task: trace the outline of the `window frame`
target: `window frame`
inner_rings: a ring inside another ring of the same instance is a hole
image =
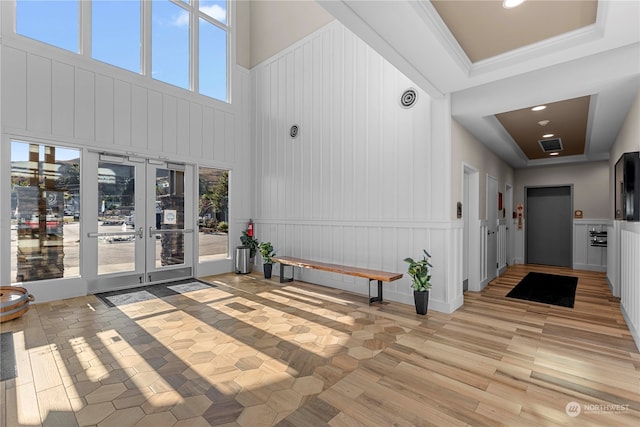
[[[151,50],[151,15],[152,1],[146,0],[140,0],[141,6],[141,25],[140,74],[92,57],[92,0],[73,0],[78,2],[79,14],[78,53],[38,40],[17,33],[17,19],[16,10],[17,0],[0,2],[1,12],[2,39],[19,40],[18,45],[25,43],[36,44],[46,50],[60,52],[118,69],[125,73],[142,76],[146,81],[153,81],[163,85],[168,85],[179,90],[187,90],[199,96],[229,105],[232,104],[232,95],[233,77],[231,64],[235,63],[235,9],[233,0],[226,0],[226,24],[218,21],[200,10],[200,0],[166,0],[188,11],[190,15],[189,38],[189,89],[182,88],[152,77]],[[199,58],[199,19],[202,19],[226,32],[226,62],[225,66],[226,74],[226,99],[219,99],[200,93]]]

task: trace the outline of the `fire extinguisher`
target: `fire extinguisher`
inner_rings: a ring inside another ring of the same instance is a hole
[[[254,231],[254,225],[251,219],[250,219],[247,225],[247,234],[249,237],[253,237]]]

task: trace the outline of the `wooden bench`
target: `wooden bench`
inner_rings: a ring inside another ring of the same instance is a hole
[[[326,271],[365,278],[369,280],[368,288],[369,292],[369,305],[373,302],[383,302],[383,297],[382,282],[391,282],[399,279],[404,275],[400,273],[394,273],[376,270],[319,262],[292,257],[272,257],[272,260],[281,264],[280,271],[280,283],[290,282],[294,280],[294,267],[313,269]],[[374,297],[371,296],[371,282],[376,280],[378,285],[378,294]],[[284,266],[291,266],[291,277],[285,277]]]

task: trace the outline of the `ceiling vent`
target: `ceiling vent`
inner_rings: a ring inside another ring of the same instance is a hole
[[[541,147],[543,152],[547,153],[551,152],[555,152],[562,151],[563,147],[562,142],[560,138],[552,138],[554,139],[550,139],[540,140],[538,142]]]

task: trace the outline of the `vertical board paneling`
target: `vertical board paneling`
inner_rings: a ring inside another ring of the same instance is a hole
[[[3,57],[2,64],[2,123],[4,127],[19,129],[26,129],[27,125],[27,55],[21,51],[0,45]]]
[[[28,130],[39,133],[51,133],[52,107],[52,89],[51,76],[52,70],[51,61],[36,55],[27,55],[27,124]]]
[[[234,131],[236,128],[236,115],[228,113],[223,113],[225,118],[224,133],[223,141],[224,145],[224,153],[219,157],[229,163],[236,163],[235,152],[234,147],[237,142],[237,138],[234,137]]]
[[[57,61],[53,61],[52,66],[52,134],[67,137],[72,137],[74,133],[74,70],[72,66]],[[113,101],[111,101],[111,111],[112,109]],[[112,110],[110,114],[112,118]]]
[[[214,110],[209,107],[203,107],[203,125],[202,138],[203,142],[202,147],[202,155],[203,159],[208,160],[213,160],[214,158],[213,148],[215,135],[214,132]]]
[[[367,211],[367,185],[366,181],[367,173],[367,167],[368,147],[366,139],[368,135],[367,122],[367,110],[369,103],[367,88],[368,77],[367,60],[368,46],[362,43],[356,43],[354,68],[355,72],[355,79],[354,84],[355,88],[354,111],[354,145],[353,180],[355,185],[354,190],[354,218],[368,219]]]
[[[118,80],[116,80],[114,86],[114,140],[115,144],[125,147],[131,147],[131,96],[131,84]]]
[[[214,126],[215,138],[214,142],[214,146],[213,150],[214,158],[221,159],[226,159],[225,140],[226,133],[225,128],[225,113],[221,111],[217,110],[215,111]]]
[[[190,104],[187,100],[181,99],[177,99],[177,152],[188,152],[189,148],[190,130],[190,121],[189,117],[190,109]]]
[[[382,170],[380,162],[381,141],[379,128],[382,122],[382,110],[392,106],[382,104],[380,96],[382,77],[380,66],[384,60],[372,50],[368,48],[367,62],[366,67],[369,72],[366,91],[368,96],[366,134],[365,142],[367,149],[365,160],[367,173],[366,182],[366,186],[363,182],[363,188],[366,192],[367,196],[367,217],[375,219],[380,219],[380,206],[382,199],[380,191],[380,177]]]
[[[304,55],[300,49],[296,49],[293,53],[293,70],[289,80],[293,81],[293,87],[291,96],[293,99],[293,117],[292,124],[297,124],[299,127],[299,133],[296,139],[291,139],[292,151],[292,163],[288,166],[291,172],[292,190],[292,194],[298,195],[298,197],[290,197],[292,208],[287,213],[287,219],[298,218],[302,217],[303,213],[303,200],[304,202],[302,177],[304,145],[304,136],[307,131],[306,123],[302,122],[303,116],[302,112],[304,102],[303,75],[304,71],[303,64]]]
[[[96,141],[108,144],[113,144],[114,140],[114,79],[101,75],[96,75]]]
[[[203,118],[202,113],[202,106],[195,103],[190,103],[190,137],[189,141],[190,147],[190,155],[194,158],[202,158],[202,153],[203,136],[202,122]]]
[[[148,132],[147,122],[148,114],[148,107],[147,90],[134,84],[132,92],[132,147],[144,149],[148,148]]]
[[[177,151],[177,133],[178,135],[177,126],[177,99],[173,96],[164,94],[163,97],[163,123],[162,121],[163,136],[162,144],[164,153],[168,153],[175,154]]]
[[[295,171],[294,167],[295,163],[295,153],[294,148],[297,141],[292,139],[289,134],[291,126],[295,123],[294,114],[294,107],[295,103],[294,92],[295,85],[294,62],[295,60],[293,52],[286,55],[286,64],[285,62],[286,71],[282,74],[286,76],[285,82],[284,113],[285,121],[283,124],[283,154],[280,158],[282,162],[282,166],[285,170],[284,182],[281,184],[283,188],[283,211],[281,217],[290,218],[294,207],[293,198],[286,196],[295,192]]]
[[[255,162],[255,218],[262,228],[277,224],[279,254],[400,272],[406,272],[405,256],[419,257],[423,248],[432,252],[439,264],[434,276],[434,295],[443,310],[452,310],[451,301],[461,305],[460,261],[450,258],[461,252],[461,231],[447,221],[435,222],[430,206],[444,201],[433,200],[433,186],[443,185],[441,170],[434,172],[432,167],[448,161],[447,148],[432,150],[431,99],[396,69],[341,24],[334,22],[252,70]],[[364,293],[363,281],[340,275],[303,271],[302,278]],[[386,286],[394,299],[406,302],[412,299],[409,278]],[[402,109],[399,102],[402,92],[411,86],[418,91],[418,101],[412,109]],[[301,127],[296,140],[289,139],[288,129],[293,122]],[[442,114],[448,106],[448,100],[440,108]]]
[[[163,126],[160,125],[163,119],[163,98],[160,92],[149,90],[147,94],[148,98],[147,123],[147,127],[148,149],[153,152],[160,153],[163,149]]]
[[[141,154],[177,154],[194,162],[205,160],[235,163],[235,149],[246,142],[235,135],[247,127],[239,125],[236,116],[244,112],[232,106],[216,108],[207,98],[195,99],[192,93],[184,90],[184,97],[163,92],[155,82],[148,84],[143,77],[133,74],[127,77],[121,72],[111,74],[112,67],[97,64],[92,60],[85,65],[79,66],[84,60],[80,55],[71,63],[66,55],[59,55],[56,50],[38,49],[38,53],[31,53],[27,43],[17,48],[4,44],[0,45],[2,57],[2,92],[0,96],[3,108],[2,127],[13,132],[55,140],[61,137],[76,144],[104,148],[113,145],[117,147],[114,151],[134,149]],[[238,69],[238,83],[235,89],[249,101],[249,74]],[[214,130],[216,120],[220,123],[219,130]],[[246,122],[250,119],[246,109]]]
[[[75,103],[75,137],[84,140],[94,141],[95,137],[95,74],[77,67],[75,75],[76,78],[74,95]]]
[[[637,262],[640,257],[640,234],[623,228],[620,233],[621,277],[620,276],[621,296],[621,304],[628,319],[632,324],[630,328],[633,332],[640,333],[640,263]],[[637,339],[640,337],[633,337]]]
[[[397,179],[393,172],[398,169],[397,156],[397,141],[396,137],[398,106],[400,95],[395,84],[386,84],[380,86],[381,96],[381,104],[385,107],[379,119],[381,128],[380,131],[380,155],[381,163],[379,171],[380,186],[378,192],[385,195],[384,200],[381,197],[380,210],[380,218],[385,219],[392,219],[396,217],[398,206],[398,193],[395,188]],[[381,81],[395,82],[395,77],[396,73],[391,65],[383,60],[381,72]]]

